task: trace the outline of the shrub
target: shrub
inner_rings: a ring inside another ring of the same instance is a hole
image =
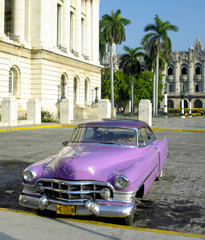
[[[49,111],[42,110],[41,113],[41,122],[54,122],[55,120],[55,115],[54,114],[49,112]]]

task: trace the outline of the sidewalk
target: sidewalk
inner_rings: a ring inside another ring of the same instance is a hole
[[[189,118],[189,117],[184,118],[176,117],[173,117],[169,118],[153,118],[152,124],[152,128],[156,130],[158,129],[165,130],[193,130],[203,132],[205,132],[205,117],[193,117]]]
[[[43,240],[47,239],[52,240],[58,239],[65,240],[71,239],[78,240],[76,239],[91,240],[103,240],[107,239],[112,240],[120,240],[124,239],[135,240],[148,240],[152,239],[161,240],[195,240],[204,239],[205,236],[194,234],[180,233],[169,231],[139,228],[135,227],[129,227],[121,225],[109,224],[104,224],[97,221],[87,221],[69,218],[52,218],[42,217],[35,214],[17,211],[9,211],[5,209],[0,209],[0,219],[4,219],[4,221],[1,221],[0,230],[0,239],[5,240],[26,240],[35,236],[39,240]]]
[[[166,118],[160,117],[162,118],[153,118],[152,121],[152,126],[153,130],[161,130],[182,131],[194,131],[205,132],[205,117],[193,117],[189,118],[189,117],[184,118],[176,117]],[[20,130],[31,129],[40,128],[61,127],[73,127],[82,122],[97,121],[99,120],[95,119],[86,119],[88,120],[77,121],[73,121],[69,124],[65,125],[60,124],[59,122],[49,123],[43,123],[36,125],[23,125],[22,122],[16,126],[3,126],[5,127],[0,126],[0,132],[7,131]]]

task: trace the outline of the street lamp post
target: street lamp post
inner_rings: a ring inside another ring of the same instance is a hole
[[[191,104],[192,97],[190,95],[188,96],[189,104],[189,113],[188,117],[192,117]]]
[[[181,118],[185,118],[184,111],[184,97],[185,95],[184,90],[181,94]]]
[[[167,111],[167,83],[165,83],[164,88],[164,115],[167,119],[167,114],[168,116]]]
[[[96,94],[95,103],[98,103],[98,97],[97,92],[99,88],[97,87],[95,87]]]

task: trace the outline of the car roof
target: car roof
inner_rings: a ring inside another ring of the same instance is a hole
[[[77,126],[94,126],[92,125],[100,126],[104,126],[119,127],[136,128],[138,129],[144,127],[150,127],[146,122],[137,120],[127,119],[115,119],[113,120],[109,119],[105,119],[107,120],[98,121],[83,123],[82,123]]]

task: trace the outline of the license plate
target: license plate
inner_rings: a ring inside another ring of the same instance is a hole
[[[56,210],[57,214],[68,215],[73,215],[74,217],[75,213],[75,206],[65,205],[61,205],[57,204],[57,208]]]

